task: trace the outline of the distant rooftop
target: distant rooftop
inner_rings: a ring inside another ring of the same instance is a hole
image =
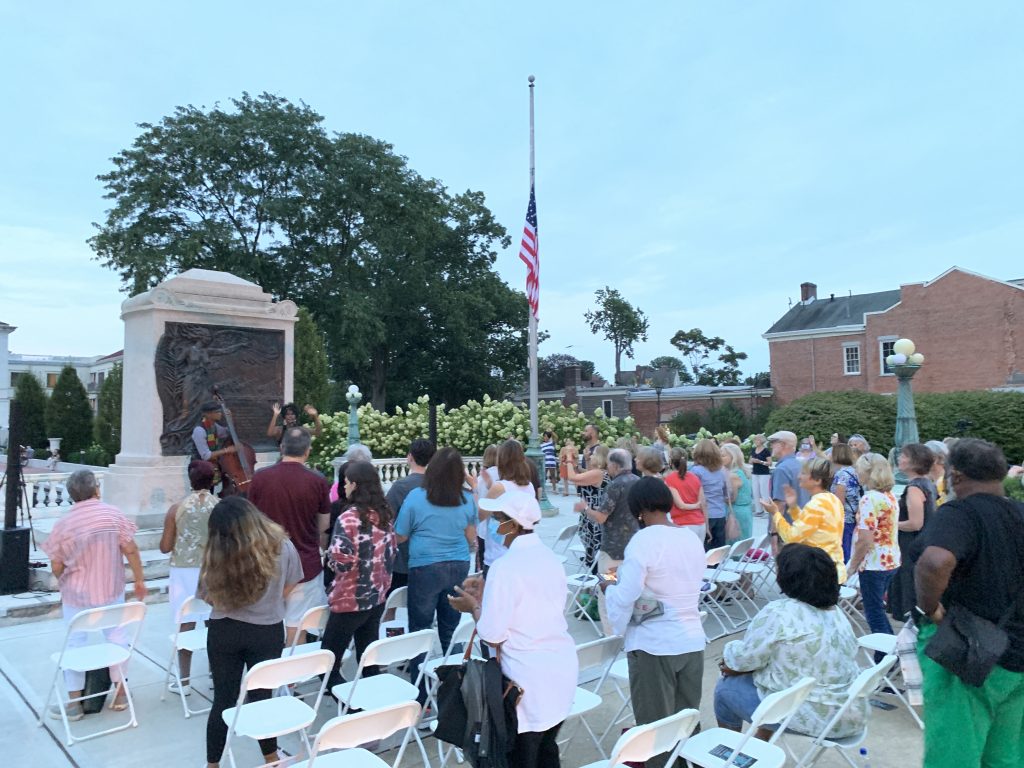
[[[889,309],[900,301],[901,290],[893,290],[848,296],[834,296],[797,303],[764,334],[768,336],[774,334],[864,325],[866,313],[883,311]]]

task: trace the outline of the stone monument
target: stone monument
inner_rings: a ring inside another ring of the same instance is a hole
[[[121,450],[104,481],[104,499],[137,519],[140,528],[159,525],[170,504],[182,498],[187,490],[186,466],[191,456],[191,430],[199,423],[201,404],[212,399],[215,387],[231,410],[240,439],[260,451],[272,451],[277,447],[264,435],[273,402],[291,400],[293,388],[293,333],[297,307],[290,301],[275,302],[258,285],[227,273],[193,268],[167,280],[152,289],[127,299],[121,306],[125,327]]]

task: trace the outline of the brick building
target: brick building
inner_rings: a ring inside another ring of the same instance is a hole
[[[897,381],[884,362],[897,338],[911,338],[926,361],[914,379],[914,391],[931,392],[991,389],[1020,384],[1024,366],[1024,281],[993,279],[954,267],[932,280],[877,293],[819,298],[814,283],[801,284],[801,300],[762,335],[769,343],[772,385],[778,402],[783,404],[815,391],[857,390],[878,393],[894,393]]]

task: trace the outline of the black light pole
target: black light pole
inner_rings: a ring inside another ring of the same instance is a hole
[[[662,390],[662,386],[656,384],[655,388],[656,394],[656,428],[661,425],[661,404],[660,399]]]
[[[17,526],[17,511],[23,497],[21,454],[22,425],[21,421],[20,404],[13,400],[10,404],[10,415],[7,463],[5,481],[5,504],[4,527],[0,535],[0,594],[10,594],[28,591],[29,583],[28,557],[30,528]]]

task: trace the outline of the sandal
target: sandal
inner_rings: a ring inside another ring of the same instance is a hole
[[[113,711],[125,711],[128,707],[127,697],[124,693],[124,688],[119,683],[113,697],[109,705],[109,709]],[[121,698],[123,694],[125,698]]]

